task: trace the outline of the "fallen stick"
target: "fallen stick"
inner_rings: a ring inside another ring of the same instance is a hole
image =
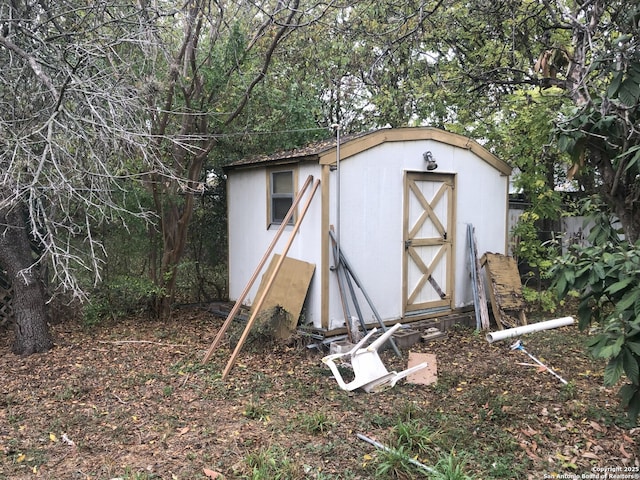
[[[189,345],[181,344],[169,344],[158,342],[149,341],[143,340],[121,340],[117,341],[98,341],[98,343],[107,344],[114,344],[118,345],[132,343],[140,343],[172,347],[186,347]]]
[[[377,448],[382,450],[388,452],[398,455],[404,458],[412,464],[420,468],[429,473],[437,473],[436,470],[421,463],[414,459],[402,454],[396,450],[385,446],[376,441],[369,438],[364,435],[360,434],[356,434],[358,438],[364,441],[369,443]]]

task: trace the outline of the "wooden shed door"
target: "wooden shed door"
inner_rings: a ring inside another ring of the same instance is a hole
[[[452,306],[453,266],[454,217],[454,175],[417,172],[407,172],[405,177],[404,194],[403,234],[404,244],[403,267],[403,291],[406,313],[415,313],[419,311]]]

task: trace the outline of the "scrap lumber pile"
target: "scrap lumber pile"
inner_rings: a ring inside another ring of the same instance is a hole
[[[486,271],[489,282],[489,293],[493,314],[499,329],[510,328],[527,324],[525,312],[525,301],[522,292],[522,286],[519,273],[515,259],[505,255],[487,252],[483,255],[480,262]]]

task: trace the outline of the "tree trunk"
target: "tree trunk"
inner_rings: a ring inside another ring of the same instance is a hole
[[[634,187],[630,187],[626,184],[619,188],[620,192],[615,192],[612,196],[611,191],[604,192],[603,196],[617,217],[619,221],[627,241],[634,245],[640,238],[640,212],[634,201],[629,201],[629,197],[635,197]]]
[[[618,174],[611,158],[602,153],[603,147],[598,143],[591,141],[588,145],[591,160],[600,174],[600,195],[608,206],[611,213],[615,214],[622,228],[626,239],[631,243],[637,242],[640,237],[640,211],[634,200],[637,196],[637,185],[634,177],[630,174],[624,173],[618,178]],[[619,169],[624,167],[618,165]]]
[[[194,204],[194,192],[185,192],[182,206],[168,198],[168,206],[164,207],[161,223],[161,229],[163,240],[163,252],[159,271],[160,276],[156,284],[162,288],[163,295],[158,298],[155,313],[161,318],[168,318],[171,312],[171,308],[174,300],[178,273],[178,267],[184,255],[189,227],[193,212]]]
[[[186,164],[188,158],[189,167],[186,177],[186,189],[174,180],[168,181],[156,178],[151,181],[151,191],[160,220],[160,232],[162,236],[162,255],[157,266],[158,259],[154,252],[150,258],[152,279],[162,292],[155,300],[154,313],[160,318],[166,319],[170,317],[172,305],[175,298],[176,285],[179,265],[184,255],[190,223],[193,213],[195,196],[201,175],[206,155],[213,148],[214,142],[210,142],[203,150],[206,153],[196,156],[190,157],[183,151],[178,152],[184,156],[180,160]],[[150,239],[153,243],[156,233],[150,229]],[[203,129],[200,133],[205,134]]]
[[[13,353],[21,355],[27,355],[43,352],[52,348],[53,344],[48,327],[47,318],[46,297],[44,288],[38,274],[38,268],[34,263],[33,256],[22,209],[17,207],[0,210],[0,224],[4,226],[0,231],[0,265],[7,271],[7,277],[12,284],[13,290],[13,308],[15,319],[15,341],[13,347]]]
[[[634,243],[640,239],[640,208],[638,204],[638,185],[635,170],[626,171],[626,165],[621,162],[615,163],[615,155],[625,151],[632,145],[621,145],[619,151],[611,154],[611,148],[607,148],[608,136],[598,132],[587,140],[585,149],[588,161],[598,173],[600,184],[599,191],[610,211],[616,215],[629,242]],[[590,49],[591,39],[599,34],[597,29],[601,28],[606,2],[597,0],[589,5],[588,14],[583,26],[576,22],[574,27],[572,43],[574,47],[568,72],[566,86],[572,100],[579,108],[592,103],[586,79],[590,71],[589,57],[593,55]],[[600,115],[604,118],[617,113],[610,102],[606,110],[601,106]],[[588,191],[595,191],[595,184],[591,175],[585,175],[590,183],[584,185]],[[627,124],[625,138],[631,138],[634,124]]]

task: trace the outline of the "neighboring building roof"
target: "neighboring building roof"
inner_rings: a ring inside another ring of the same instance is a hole
[[[433,140],[473,151],[477,155],[505,175],[509,175],[512,169],[508,164],[494,155],[475,141],[467,137],[433,127],[407,127],[405,128],[387,128],[358,134],[342,136],[340,140],[340,159],[342,160],[386,142],[392,142],[422,140]],[[308,146],[303,148],[266,155],[261,155],[250,157],[233,162],[225,167],[226,169],[247,168],[276,164],[306,161],[314,161],[324,165],[331,165],[336,163],[336,155],[337,151],[336,138],[332,138]]]

